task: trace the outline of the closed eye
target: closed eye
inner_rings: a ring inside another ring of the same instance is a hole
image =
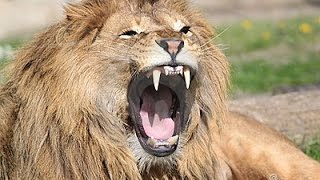
[[[123,36],[134,36],[138,34],[136,31],[130,30],[131,31],[127,31],[120,35]]]
[[[118,36],[122,39],[128,39],[132,38],[140,33],[137,32],[132,30],[128,30],[130,31],[127,31],[123,33],[120,35]]]

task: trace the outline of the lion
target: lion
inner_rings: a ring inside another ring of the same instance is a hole
[[[86,0],[65,6],[66,18],[51,26],[17,54],[7,80],[1,88],[0,103],[1,116],[0,125],[0,179],[239,179],[316,179],[320,177],[320,164],[303,154],[295,145],[278,133],[243,115],[229,111],[227,105],[229,80],[229,64],[222,52],[212,42],[214,31],[198,11],[192,9],[185,0]]]

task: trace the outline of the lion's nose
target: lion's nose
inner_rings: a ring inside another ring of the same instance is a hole
[[[163,39],[158,42],[157,42],[159,46],[163,48],[165,51],[169,53],[172,59],[172,61],[175,61],[176,59],[177,54],[179,53],[184,46],[184,41],[176,39]]]

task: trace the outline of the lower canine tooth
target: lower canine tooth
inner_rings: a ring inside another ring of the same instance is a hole
[[[156,143],[156,140],[152,138],[150,138],[147,140],[147,144],[151,146],[151,147],[155,147]]]
[[[154,86],[156,91],[158,91],[160,78],[161,74],[161,71],[156,69],[153,71],[153,80]]]
[[[190,74],[190,69],[189,68],[185,68],[184,71],[184,76],[187,90],[188,88],[189,90],[190,84],[190,79],[191,81]]]
[[[174,136],[168,139],[167,141],[169,145],[173,145],[177,143],[178,139],[179,136],[177,135],[175,136]]]

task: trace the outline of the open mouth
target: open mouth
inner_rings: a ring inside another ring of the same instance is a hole
[[[139,73],[131,82],[129,87],[128,96],[131,117],[138,140],[146,152],[159,157],[167,156],[173,153],[177,148],[179,141],[179,137],[185,126],[188,117],[185,99],[187,90],[189,89],[192,77],[192,69],[187,66],[158,66],[151,70]]]

